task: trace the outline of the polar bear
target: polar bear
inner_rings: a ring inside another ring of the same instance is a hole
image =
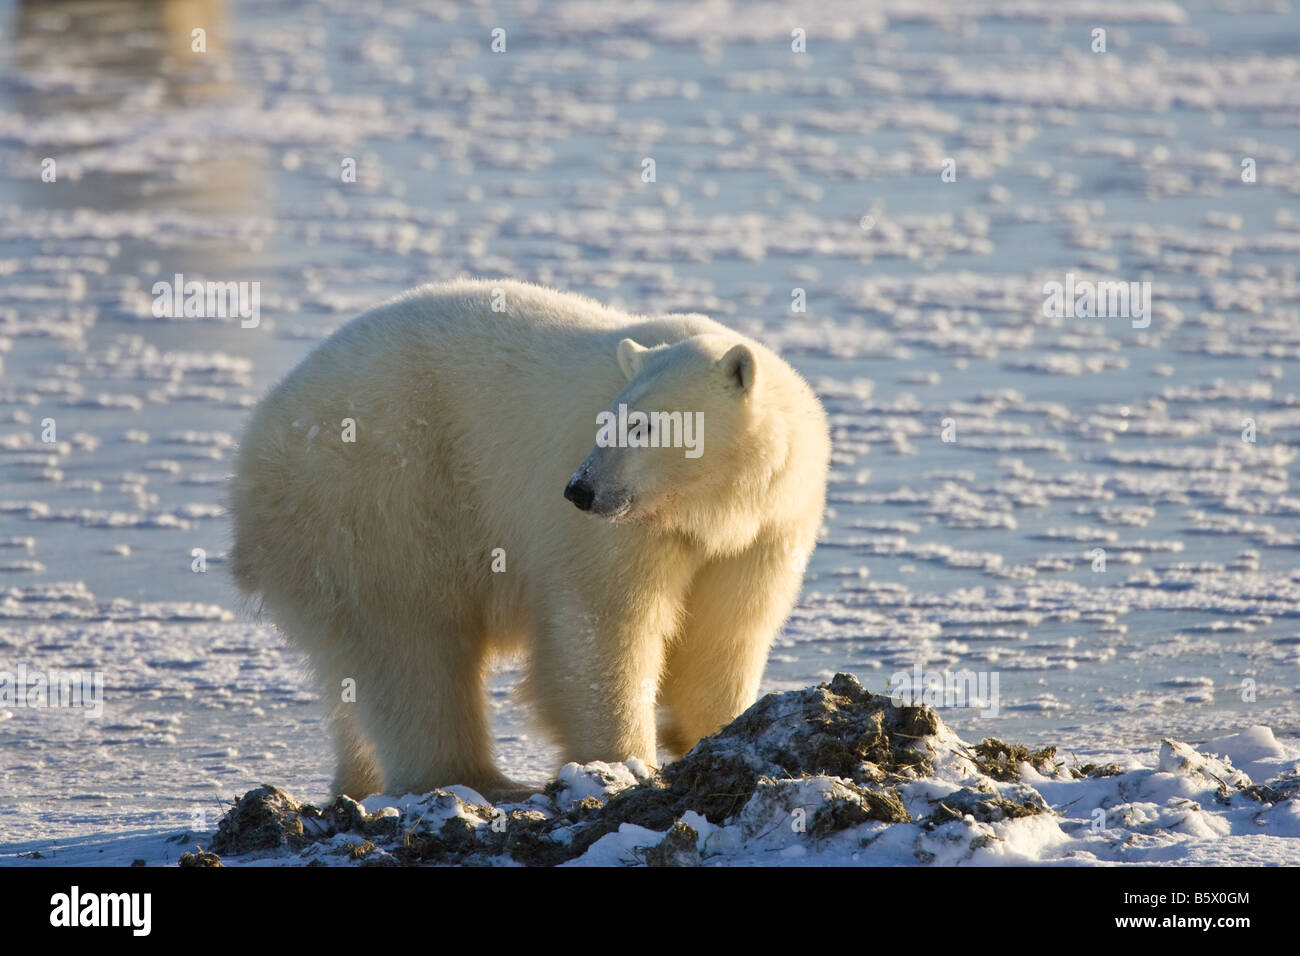
[[[495,654],[527,652],[523,695],[570,761],[657,760],[658,744],[678,755],[743,711],[755,698],[771,642],[793,606],[821,524],[830,451],[828,423],[813,390],[772,351],[701,315],[634,316],[582,297],[518,282],[459,280],[415,289],[351,321],[319,346],[256,406],[243,436],[229,493],[235,533],[230,565],[237,583],[306,655],[327,705],[338,762],[334,790],[358,798],[380,791],[398,794],[463,783],[490,797],[519,791],[495,766],[483,686],[484,667]]]

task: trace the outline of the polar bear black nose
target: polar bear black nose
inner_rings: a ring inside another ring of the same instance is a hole
[[[564,497],[575,504],[581,511],[590,511],[594,502],[595,492],[590,483],[584,479],[573,477],[565,488]]]

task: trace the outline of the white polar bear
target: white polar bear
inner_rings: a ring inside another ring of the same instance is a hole
[[[656,704],[664,709],[663,745],[679,754],[742,712],[755,698],[771,642],[795,601],[821,523],[830,450],[827,420],[814,392],[777,354],[701,315],[633,316],[581,297],[521,283],[464,280],[422,287],[364,314],[327,339],[259,404],[243,436],[231,489],[234,576],[244,593],[258,595],[283,632],[307,654],[330,712],[338,760],[335,790],[358,798],[382,790],[398,794],[460,783],[492,796],[518,788],[495,768],[482,683],[485,664],[495,653],[527,650],[530,662],[523,692],[571,761],[656,760]],[[635,412],[662,412],[643,422]]]

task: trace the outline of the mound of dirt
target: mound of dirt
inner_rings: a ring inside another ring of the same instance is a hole
[[[366,835],[396,835],[395,820],[381,815],[368,816],[360,804],[343,795],[323,809],[300,803],[285,791],[269,784],[244,794],[220,821],[209,850],[216,854],[235,855],[286,848],[297,850],[325,837],[347,832],[354,832]]]
[[[515,862],[526,865],[555,865],[582,855],[595,841],[627,824],[668,833],[658,845],[646,849],[646,861],[655,865],[691,865],[699,862],[692,829],[680,820],[691,811],[718,825],[741,817],[748,806],[750,818],[765,815],[751,801],[783,807],[804,790],[795,785],[810,778],[836,778],[817,790],[821,800],[808,821],[809,832],[822,836],[868,821],[905,822],[912,820],[892,784],[927,774],[935,752],[929,742],[942,725],[934,712],[924,707],[898,706],[888,697],[868,693],[852,675],[838,674],[831,682],[803,690],[765,696],[724,729],[702,741],[686,756],[633,786],[607,774],[605,800],[590,796],[565,802],[566,787],[560,780],[527,803],[499,806],[467,801],[448,791],[434,791],[415,812],[369,814],[357,803],[343,796],[324,809],[300,803],[281,789],[266,784],[243,795],[221,821],[209,851],[225,856],[304,850],[312,846],[369,865]]]

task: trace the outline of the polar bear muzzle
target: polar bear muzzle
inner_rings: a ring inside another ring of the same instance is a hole
[[[602,518],[617,520],[627,515],[632,506],[632,495],[626,488],[613,485],[607,480],[602,481],[595,452],[570,479],[564,490],[564,497],[585,513]]]
[[[582,511],[591,511],[595,498],[595,490],[585,477],[575,474],[566,486],[564,492],[565,499],[571,501]]]

